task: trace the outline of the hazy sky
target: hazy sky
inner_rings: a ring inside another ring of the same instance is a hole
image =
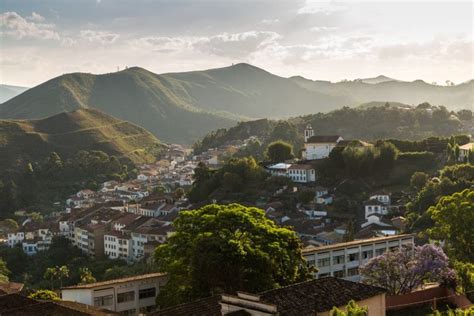
[[[341,80],[375,76],[381,74],[404,80],[423,79],[428,82],[444,83],[448,79],[458,83],[473,78],[473,5],[471,1],[458,2],[452,1],[376,1],[368,2],[348,1],[272,0],[264,1],[228,0],[177,0],[161,1],[117,0],[62,0],[0,0],[0,83],[33,86],[62,73],[79,72],[102,73],[116,71],[117,67],[140,66],[157,73],[174,72],[227,66],[233,63],[247,62],[282,76],[300,75],[313,79]]]

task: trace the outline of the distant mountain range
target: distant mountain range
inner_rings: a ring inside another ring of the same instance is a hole
[[[2,103],[20,94],[30,88],[19,86],[14,86],[10,85],[0,84],[0,103]]]
[[[96,108],[115,117],[135,123],[147,129],[165,142],[192,143],[210,131],[220,128],[233,126],[239,121],[257,118],[280,118],[328,111],[345,106],[354,106],[372,101],[405,103],[411,105],[428,102],[434,105],[444,105],[453,109],[468,108],[472,107],[474,96],[474,81],[454,86],[446,87],[432,85],[419,80],[412,82],[402,82],[383,76],[336,83],[309,80],[302,77],[283,78],[256,67],[246,64],[237,64],[229,67],[199,71],[158,75],[136,66],[119,72],[100,75],[81,73],[67,74],[50,80],[26,91],[0,105],[0,118],[19,119],[42,118],[63,112],[84,108]]]
[[[112,155],[128,159],[136,163],[154,162],[153,154],[165,146],[153,135],[144,129],[133,124],[112,117],[95,109],[82,109],[71,112],[58,114],[45,119],[35,120],[0,120],[0,168],[5,168],[23,160],[28,161],[38,161],[48,156],[52,151],[56,151],[63,157],[69,157],[81,150],[100,150]]]

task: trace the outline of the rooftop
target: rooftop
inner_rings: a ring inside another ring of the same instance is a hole
[[[309,138],[308,139],[306,142],[307,143],[337,143],[338,139],[342,137],[338,135],[317,135]]]
[[[337,244],[318,247],[312,246],[307,247],[302,250],[303,254],[307,253],[318,252],[322,250],[329,250],[348,247],[361,245],[374,243],[387,241],[394,240],[402,238],[411,238],[415,236],[415,234],[403,234],[399,235],[391,236],[378,237],[360,240],[350,241],[352,242],[339,243]]]
[[[88,284],[84,284],[72,286],[64,287],[60,290],[87,289],[93,289],[105,286],[109,286],[111,285],[130,282],[155,278],[167,276],[166,275],[165,273],[149,273],[151,274],[146,274],[129,277],[122,278],[93,283]]]
[[[75,302],[61,301],[38,301],[19,294],[10,294],[6,295],[0,296],[0,315],[21,316],[27,315],[30,316],[55,315],[82,316],[85,315],[118,315],[118,313],[99,309],[95,307]]]

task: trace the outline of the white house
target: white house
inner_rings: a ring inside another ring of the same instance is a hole
[[[379,192],[377,193],[373,193],[370,197],[369,199],[372,200],[376,200],[386,205],[390,205],[391,201],[390,194],[383,192]]]
[[[273,176],[287,176],[288,172],[288,170],[291,166],[291,164],[285,163],[278,163],[266,167],[267,171]]]
[[[72,301],[112,311],[119,312],[124,315],[135,315],[147,313],[156,309],[156,297],[161,289],[166,283],[168,278],[166,274],[160,273],[151,273],[124,278],[67,287],[61,288],[61,296],[64,301]]]
[[[382,202],[376,199],[371,199],[366,202],[364,206],[365,210],[365,219],[368,219],[369,216],[373,214],[386,215],[387,215],[389,210],[389,206]]]
[[[470,151],[474,151],[474,143],[472,142],[461,146],[459,146],[459,155],[458,159],[460,162],[464,162],[468,160]]]
[[[287,170],[287,175],[293,182],[306,183],[311,182],[315,182],[316,180],[316,176],[314,167],[308,164],[292,164]]]

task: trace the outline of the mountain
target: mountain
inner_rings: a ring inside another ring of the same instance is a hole
[[[132,122],[145,128],[167,142],[190,142],[207,132],[217,128],[230,126],[238,120],[218,113],[210,113],[193,106],[191,98],[182,82],[149,72],[144,69],[135,67],[119,72],[101,75],[95,75],[83,73],[67,74],[50,80],[31,89],[0,105],[0,118],[17,119],[35,119],[84,108],[95,108],[115,117]]]
[[[379,76],[373,78],[355,79],[364,83],[371,84],[376,84],[389,81],[398,81],[396,80],[383,75],[379,75]]]
[[[292,116],[296,114],[308,114],[318,112],[323,112],[346,105],[351,100],[345,96],[341,97],[309,90],[301,86],[289,79],[277,76],[257,67],[243,63],[232,66],[202,71],[163,74],[163,76],[184,82],[185,87],[195,106],[210,111],[220,111],[255,118],[278,118]]]
[[[20,94],[30,88],[19,86],[14,86],[10,85],[0,84],[0,103],[2,103]]]
[[[375,83],[366,83],[362,79],[351,81],[343,81],[335,83],[327,81],[315,81],[300,77],[292,77],[291,79],[300,86],[313,91],[326,94],[349,98],[351,107],[352,106],[377,100],[385,102],[397,102],[412,105],[416,105],[425,102],[435,105],[443,105],[451,109],[456,110],[464,108],[471,109],[474,102],[474,80],[469,81],[455,86],[441,86],[429,84],[421,80],[410,82],[392,80]]]
[[[0,163],[0,168],[11,166],[22,159],[36,161],[47,157],[52,151],[56,151],[63,157],[69,157],[81,150],[98,150],[106,152],[107,154],[129,159],[136,163],[150,162],[154,160],[153,153],[160,150],[163,146],[157,138],[142,128],[130,123],[112,117],[95,109],[82,109],[71,112],[61,113],[41,120],[0,120]]]
[[[444,105],[454,109],[471,108],[474,101],[474,81],[454,86],[445,87],[429,84],[419,80],[412,82],[397,81],[384,76],[379,77],[334,83],[327,81],[314,81],[300,77],[285,78],[277,76],[257,67],[244,63],[222,68],[179,73],[156,74],[135,66],[119,72],[100,75],[81,73],[68,74],[55,78],[28,90],[0,105],[0,118],[17,119],[35,119],[82,108],[95,108],[120,119],[127,120],[145,128],[165,142],[192,143],[210,131],[235,125],[239,121],[262,118],[284,118],[292,116],[326,112],[345,106],[355,107],[360,104],[374,101],[403,103],[411,105],[428,102],[434,105]]]

